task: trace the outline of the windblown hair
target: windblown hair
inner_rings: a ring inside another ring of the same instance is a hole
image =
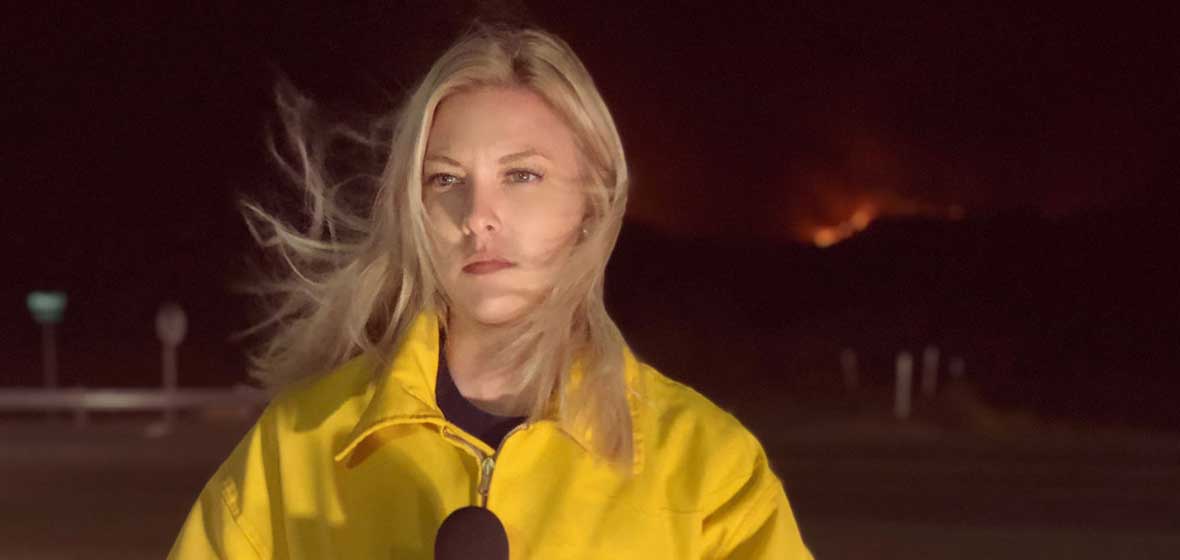
[[[268,304],[265,316],[248,333],[266,332],[264,342],[251,357],[253,376],[273,387],[324,374],[361,353],[373,358],[374,376],[384,373],[414,318],[421,312],[436,312],[445,330],[451,301],[440,285],[431,224],[423,202],[422,161],[435,110],[448,95],[483,87],[526,88],[540,95],[563,118],[576,137],[588,210],[585,235],[573,248],[557,280],[523,319],[514,324],[493,364],[518,370],[518,405],[529,411],[530,420],[555,419],[566,430],[588,430],[594,450],[612,462],[626,462],[632,457],[631,426],[623,359],[624,338],[604,307],[604,269],[620,233],[630,182],[621,141],[610,113],[586,69],[566,43],[547,32],[478,25],[439,58],[400,108],[362,132],[339,125],[327,131],[313,129],[314,103],[282,86],[277,96],[285,134],[285,150],[271,143],[272,152],[303,193],[309,220],[301,228],[251,202],[244,203],[247,222],[258,244],[280,256],[283,271],[257,284],[255,292]],[[364,174],[337,181],[329,164],[341,139],[377,150],[381,174],[369,176],[370,189],[358,199],[356,192]]]

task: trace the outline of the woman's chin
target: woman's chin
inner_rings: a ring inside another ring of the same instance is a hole
[[[508,325],[524,317],[531,307],[528,302],[516,297],[502,297],[478,302],[466,309],[464,314],[476,323],[486,327],[492,327]]]

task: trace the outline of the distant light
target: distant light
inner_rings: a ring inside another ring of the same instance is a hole
[[[62,321],[67,302],[67,297],[65,293],[60,291],[34,291],[29,293],[26,300],[27,306],[35,321],[40,324],[55,324]]]

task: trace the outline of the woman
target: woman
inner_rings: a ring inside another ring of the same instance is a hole
[[[482,28],[467,35],[441,57],[397,114],[376,195],[367,212],[350,213],[325,178],[324,148],[302,132],[303,107],[288,97],[282,104],[298,158],[294,166],[311,203],[313,226],[301,233],[255,208],[261,242],[277,247],[291,267],[291,279],[274,284],[280,304],[269,322],[277,328],[256,361],[259,377],[282,389],[200,494],[171,553],[176,558],[429,558],[446,544],[438,529],[452,513],[474,505],[502,526],[512,558],[808,558],[783,490],[758,442],[733,416],[634,358],[604,307],[602,278],[621,226],[629,184],[623,150],[612,118],[586,70],[564,42],[542,31]],[[445,538],[464,541],[462,530]]]

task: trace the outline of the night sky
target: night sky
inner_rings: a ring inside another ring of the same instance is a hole
[[[195,337],[224,357],[224,332],[241,325],[243,301],[226,295],[226,286],[244,274],[251,244],[234,206],[239,194],[268,199],[286,188],[264,152],[264,134],[275,122],[272,87],[283,76],[322,104],[325,114],[355,119],[390,109],[473,17],[481,15],[535,23],[564,37],[584,60],[616,116],[635,178],[629,218],[669,237],[813,242],[821,229],[884,217],[947,220],[1017,211],[1052,220],[1093,213],[1167,207],[1175,202],[1176,47],[1173,9],[1127,11],[1127,6],[900,7],[891,3],[783,8],[774,3],[719,3],[710,9],[602,8],[597,3],[449,2],[252,3],[207,2],[191,7],[107,8],[68,6],[9,9],[0,28],[5,89],[2,182],[11,197],[0,213],[7,257],[0,353],[18,367],[4,373],[5,383],[35,383],[37,333],[23,307],[24,293],[37,288],[66,289],[71,295],[68,364],[101,363],[104,384],[143,378],[117,372],[154,368],[150,320],[160,300],[181,299],[193,308]],[[234,357],[204,363],[208,368],[234,368]],[[146,349],[129,362],[118,344]]]

